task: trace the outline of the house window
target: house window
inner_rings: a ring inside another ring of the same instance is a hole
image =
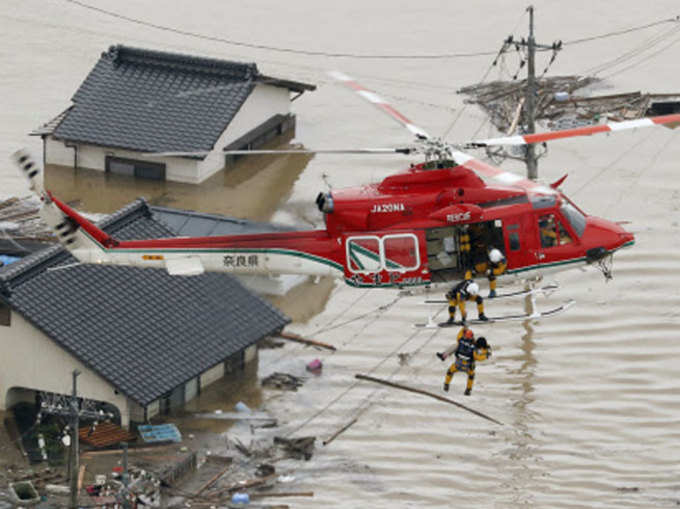
[[[166,167],[165,163],[158,163],[154,162],[121,158],[110,156],[106,156],[105,163],[105,168],[106,172],[116,174],[156,180],[165,180],[166,176]]]
[[[0,326],[11,326],[11,309],[9,305],[4,301],[0,300]]]

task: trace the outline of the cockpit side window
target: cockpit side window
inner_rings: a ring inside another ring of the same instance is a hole
[[[557,227],[554,214],[545,214],[540,216],[538,221],[541,244],[541,247],[548,248],[559,245]]]

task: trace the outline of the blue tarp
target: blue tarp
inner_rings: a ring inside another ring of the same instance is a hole
[[[181,442],[182,440],[181,434],[175,424],[165,424],[161,425],[140,425],[137,429],[144,442],[152,443],[155,442]]]
[[[20,259],[19,257],[10,256],[8,255],[4,255],[0,254],[0,266],[4,265],[8,265]]]

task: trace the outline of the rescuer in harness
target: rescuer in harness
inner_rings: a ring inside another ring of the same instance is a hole
[[[449,303],[449,318],[447,323],[455,323],[456,306],[460,307],[462,321],[465,322],[467,319],[466,307],[465,306],[466,301],[475,301],[477,304],[478,318],[483,321],[489,320],[484,313],[483,299],[479,294],[479,286],[471,278],[471,272],[467,271],[465,280],[459,283],[455,286],[445,295]]]
[[[491,357],[492,353],[491,348],[484,337],[479,337],[475,343],[473,332],[464,325],[459,334],[457,344],[455,351],[455,360],[448,369],[444,380],[443,390],[447,392],[449,391],[451,381],[455,373],[460,370],[466,372],[468,376],[466,387],[463,395],[470,395],[474,382],[476,361],[483,361]],[[446,358],[447,352],[436,354],[442,361]]]
[[[489,298],[493,298],[497,296],[496,289],[496,278],[506,270],[507,266],[507,260],[501,251],[497,248],[491,247],[486,256],[487,259],[480,262],[475,265],[475,271],[479,274],[486,274],[489,281]]]

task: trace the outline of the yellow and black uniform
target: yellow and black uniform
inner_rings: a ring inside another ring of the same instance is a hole
[[[456,307],[460,307],[462,321],[466,321],[467,317],[466,309],[465,305],[466,301],[474,301],[477,303],[478,319],[485,320],[489,319],[485,315],[483,301],[482,297],[478,295],[479,287],[472,279],[468,279],[468,274],[466,274],[466,279],[455,286],[446,294],[449,305],[449,323],[455,322]]]
[[[466,372],[468,376],[466,387],[464,394],[470,395],[474,383],[475,373],[475,365],[476,361],[483,361],[487,359],[491,356],[491,348],[487,343],[485,338],[480,337],[475,344],[473,332],[467,329],[458,341],[457,347],[455,352],[456,360],[451,365],[447,371],[444,384],[443,389],[448,392],[452,378],[456,372],[460,370]]]
[[[470,236],[469,232],[467,228],[460,232],[459,241],[459,249],[461,261],[461,265],[464,267],[470,266],[471,249]]]
[[[486,274],[489,281],[489,298],[493,298],[496,297],[497,277],[498,276],[504,273],[507,267],[507,260],[500,250],[493,248],[486,254],[486,259],[475,264],[475,271],[479,274]]]

